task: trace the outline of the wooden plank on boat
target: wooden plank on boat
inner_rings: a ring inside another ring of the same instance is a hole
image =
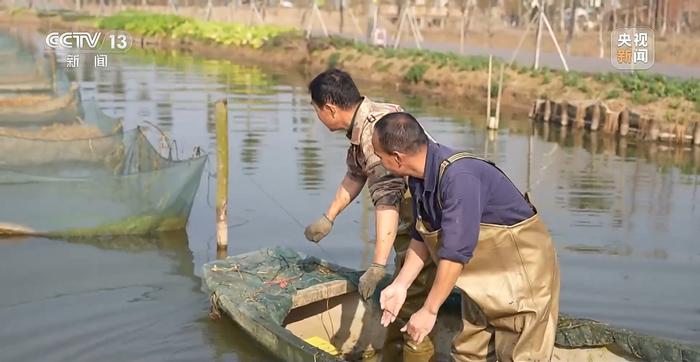
[[[328,299],[349,293],[357,290],[356,286],[347,280],[335,280],[333,281],[327,282],[315,285],[311,287],[297,291],[292,300],[293,308],[295,308],[313,303],[319,301]]]

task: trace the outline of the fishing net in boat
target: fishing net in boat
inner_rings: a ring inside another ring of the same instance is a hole
[[[280,326],[293,306],[293,298],[297,291],[322,283],[337,280],[349,280],[357,284],[360,274],[355,271],[331,265],[314,257],[308,257],[289,249],[283,248],[275,248],[256,253],[226,259],[213,262],[204,266],[204,277],[210,290],[221,296],[228,296],[230,300],[243,301],[239,306],[245,313],[265,319]]]
[[[31,234],[63,236],[109,235],[116,234],[144,234],[156,231],[181,229],[185,227],[207,158],[198,149],[192,159],[180,160],[174,159],[169,147],[164,147],[165,157],[151,144],[143,127],[131,131],[116,133],[106,136],[64,140],[45,140],[0,136],[0,198],[5,206],[0,209],[0,234]]]
[[[635,357],[643,361],[654,361],[683,362],[700,361],[700,349],[650,336],[644,335],[624,329],[613,327],[603,323],[592,320],[574,318],[564,315],[560,315],[556,340],[556,346],[568,348],[575,348],[606,347],[611,350],[622,355]]]

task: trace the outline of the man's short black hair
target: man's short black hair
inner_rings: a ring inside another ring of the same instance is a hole
[[[362,98],[358,89],[348,73],[338,69],[333,68],[319,74],[310,82],[308,87],[312,100],[317,106],[321,107],[329,103],[344,109],[349,109],[361,102]]]
[[[396,112],[387,114],[377,121],[374,132],[381,146],[386,153],[400,152],[406,154],[413,154],[418,151],[420,147],[428,144],[428,138],[424,130],[417,120],[411,114],[404,112]]]

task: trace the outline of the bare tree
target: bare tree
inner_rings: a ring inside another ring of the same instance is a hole
[[[340,22],[339,23],[339,31],[341,35],[343,33],[344,25],[344,0],[340,0],[339,7]]]
[[[610,17],[610,9],[612,4],[610,2],[606,2],[603,8],[598,10],[597,16],[598,22],[598,33],[599,55],[600,58],[604,58],[605,54],[604,50],[603,33],[603,29],[609,21]]]
[[[574,34],[574,30],[576,22],[576,15],[575,17],[577,4],[576,0],[571,0],[570,4],[571,4],[570,10],[571,8],[571,10],[569,22],[569,26],[568,33],[566,41],[566,52],[568,56],[570,53],[571,47],[571,43],[573,39]]]
[[[676,34],[680,34],[681,30],[682,13],[684,12],[682,10],[679,3],[678,5],[678,2],[675,8],[676,10],[675,29]]]
[[[667,30],[668,16],[669,4],[669,0],[664,0],[664,7],[663,18],[662,31],[661,35],[664,36],[665,36]]]
[[[461,5],[461,10],[462,14],[460,24],[460,53],[463,54],[464,52],[464,43],[471,21],[474,10],[476,5],[474,0],[464,0]]]
[[[564,34],[566,28],[565,21],[565,4],[566,0],[560,0],[559,4],[560,16],[559,28],[563,35],[563,32]]]
[[[653,28],[655,29],[659,29],[660,27],[659,20],[660,22],[660,11],[659,0],[655,0],[654,3],[655,7],[654,12],[654,17]]]
[[[491,47],[491,41],[493,34],[492,24],[493,10],[492,12],[493,6],[493,0],[488,0],[488,8],[487,17],[488,15],[487,24],[488,44],[489,47]]]

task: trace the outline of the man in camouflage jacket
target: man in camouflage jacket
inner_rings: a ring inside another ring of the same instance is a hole
[[[393,247],[396,252],[395,264],[398,271],[401,267],[408,244],[403,238],[396,240],[399,221],[399,212],[406,190],[406,182],[403,178],[392,175],[383,167],[379,158],[375,155],[372,143],[375,122],[388,113],[404,111],[399,105],[375,102],[361,95],[349,74],[337,69],[330,69],[318,75],[310,82],[309,87],[313,106],[320,121],[331,131],[346,130],[350,145],[346,157],[347,170],[343,180],[326,212],[316,221],[306,228],[305,235],[309,241],[318,242],[331,232],[334,220],[360,193],[366,183],[375,208],[376,230],[376,243],[371,267],[362,275],[358,288],[362,298],[367,299],[373,294],[378,282],[384,277],[386,263]],[[425,268],[408,294],[408,298],[399,315],[407,318],[421,306],[427,292],[432,284],[435,270],[434,266]],[[405,353],[413,353],[412,361],[428,359],[434,348],[428,339],[420,346],[413,345],[404,349]],[[389,332],[389,339],[400,339],[400,334]],[[426,357],[417,358],[416,353]],[[413,219],[409,208],[409,219]],[[405,336],[406,343],[411,340]]]

